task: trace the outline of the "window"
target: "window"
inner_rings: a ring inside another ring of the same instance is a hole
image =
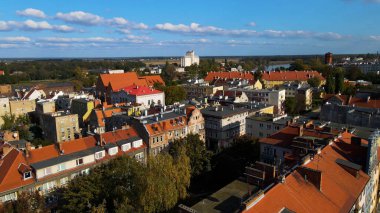
[[[259,132],[259,137],[263,137],[263,133],[261,132]]]
[[[115,155],[117,153],[118,149],[117,147],[112,147],[114,148],[110,148],[108,151],[109,155]]]
[[[161,143],[163,140],[163,136],[161,136],[161,141],[160,139]]]
[[[144,152],[142,152],[137,154],[136,153],[135,158],[138,160],[140,160],[144,158]]]
[[[68,181],[68,177],[63,177],[65,178],[61,178],[60,181],[60,185],[62,186],[67,184],[69,180]]]
[[[83,158],[78,159],[76,161],[76,165],[78,166],[83,164]]]
[[[95,153],[95,158],[96,160],[100,159],[104,157],[103,155],[103,151],[102,151]]]
[[[52,173],[51,168],[52,167],[47,167],[49,168],[45,168],[44,171],[44,175],[48,175]]]
[[[142,140],[138,140],[133,142],[133,147],[137,148],[138,147],[142,146]]]
[[[122,151],[124,151],[124,152],[129,150],[131,148],[131,144],[130,143],[122,145]]]
[[[26,172],[22,175],[24,176],[24,180],[28,179],[32,177],[31,171],[27,171],[29,172]]]
[[[263,124],[261,123],[259,124],[260,128],[263,128]]]
[[[66,169],[66,167],[64,163],[58,165],[58,170],[57,168],[58,172],[62,171]]]
[[[267,130],[270,130],[271,129],[271,125],[267,125]]]

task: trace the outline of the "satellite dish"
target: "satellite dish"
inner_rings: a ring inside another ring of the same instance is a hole
[[[94,133],[97,133],[97,129],[94,129]]]
[[[18,137],[18,133],[16,132],[13,133],[13,138],[17,138]]]

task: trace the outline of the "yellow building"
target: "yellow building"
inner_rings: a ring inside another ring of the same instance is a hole
[[[79,114],[78,115],[79,126],[84,127],[85,125],[84,123],[88,120],[92,111],[95,107],[94,100],[84,99],[73,99],[71,105],[71,113],[75,114]]]
[[[57,112],[55,113],[48,113],[42,114],[42,124],[41,126],[43,130],[45,138],[54,141],[54,142],[69,141],[74,139],[74,133],[79,132],[78,118],[78,114],[69,114],[62,112]]]

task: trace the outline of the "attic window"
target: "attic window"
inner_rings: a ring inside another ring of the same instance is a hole
[[[32,176],[32,175],[31,171],[26,171],[28,172],[23,173],[24,180],[30,179]]]

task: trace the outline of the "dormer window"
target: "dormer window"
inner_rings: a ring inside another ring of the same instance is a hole
[[[118,152],[118,148],[116,147],[112,147],[114,148],[110,148],[108,151],[108,154],[112,156],[113,155],[114,155]]]
[[[26,171],[28,172],[23,173],[24,180],[30,179],[32,176],[32,175],[31,171]]]

